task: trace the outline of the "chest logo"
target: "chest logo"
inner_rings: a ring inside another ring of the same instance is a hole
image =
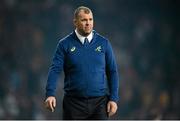
[[[75,46],[71,48],[70,51],[73,52],[77,49],[76,48]]]
[[[95,51],[99,52],[103,51],[102,50],[101,46],[98,46],[95,50]]]

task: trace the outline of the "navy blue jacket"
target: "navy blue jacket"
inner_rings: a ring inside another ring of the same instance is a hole
[[[64,90],[66,95],[68,95],[80,97],[94,97],[99,96],[108,95],[110,100],[115,101],[117,102],[119,98],[118,93],[119,81],[116,60],[115,62],[115,57],[109,40],[105,38],[100,35],[95,31],[93,31],[93,38],[91,42],[88,46],[83,45],[77,37],[75,33],[76,32],[73,32],[64,38],[60,40],[57,46],[55,53],[53,57],[52,63],[49,70],[47,83],[46,88],[46,97],[51,96],[55,96],[55,92],[56,88],[57,80],[60,72],[63,70],[65,75],[64,82]]]

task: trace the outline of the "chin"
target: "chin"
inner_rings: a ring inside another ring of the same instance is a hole
[[[86,32],[87,33],[85,33],[87,37],[91,32]]]
[[[93,30],[85,30],[87,31],[83,30],[85,31],[81,31],[81,35],[86,36],[88,36],[91,32]]]
[[[86,31],[85,33],[90,34],[92,30],[88,30],[90,31]]]

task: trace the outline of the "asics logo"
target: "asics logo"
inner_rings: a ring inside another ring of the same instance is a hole
[[[74,47],[72,47],[70,51],[72,52],[76,50],[76,49],[75,45]]]

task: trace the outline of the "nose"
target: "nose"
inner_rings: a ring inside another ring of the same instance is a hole
[[[88,19],[86,22],[86,26],[89,26],[90,22]]]

